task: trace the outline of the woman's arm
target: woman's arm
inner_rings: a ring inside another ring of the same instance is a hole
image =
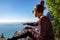
[[[26,23],[22,24],[25,25],[36,26],[38,25],[38,22],[34,22],[32,23]]]

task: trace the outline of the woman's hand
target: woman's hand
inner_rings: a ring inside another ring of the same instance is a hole
[[[33,32],[33,30],[31,29],[29,29],[28,32]]]

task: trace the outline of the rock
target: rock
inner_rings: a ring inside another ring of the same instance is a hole
[[[0,38],[0,40],[8,40],[5,38]]]

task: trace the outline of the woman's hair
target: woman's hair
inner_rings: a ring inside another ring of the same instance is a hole
[[[44,5],[44,1],[41,1],[40,4],[43,5]]]
[[[36,5],[36,7],[37,11],[43,13],[44,9],[44,6],[40,5]]]
[[[39,14],[39,12],[42,13],[43,13],[44,9],[44,1],[41,1],[39,5],[38,3],[36,6],[36,10],[38,11]],[[33,13],[35,12],[33,11],[32,11]]]
[[[44,9],[44,1],[41,1],[40,4],[36,5],[37,11],[43,13]]]

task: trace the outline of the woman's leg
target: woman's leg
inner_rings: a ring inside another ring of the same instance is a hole
[[[20,38],[26,38],[28,36],[34,40],[36,40],[32,34],[33,33],[27,32],[25,33],[24,33],[21,35],[17,37],[13,37],[10,39],[7,40],[16,40]]]

